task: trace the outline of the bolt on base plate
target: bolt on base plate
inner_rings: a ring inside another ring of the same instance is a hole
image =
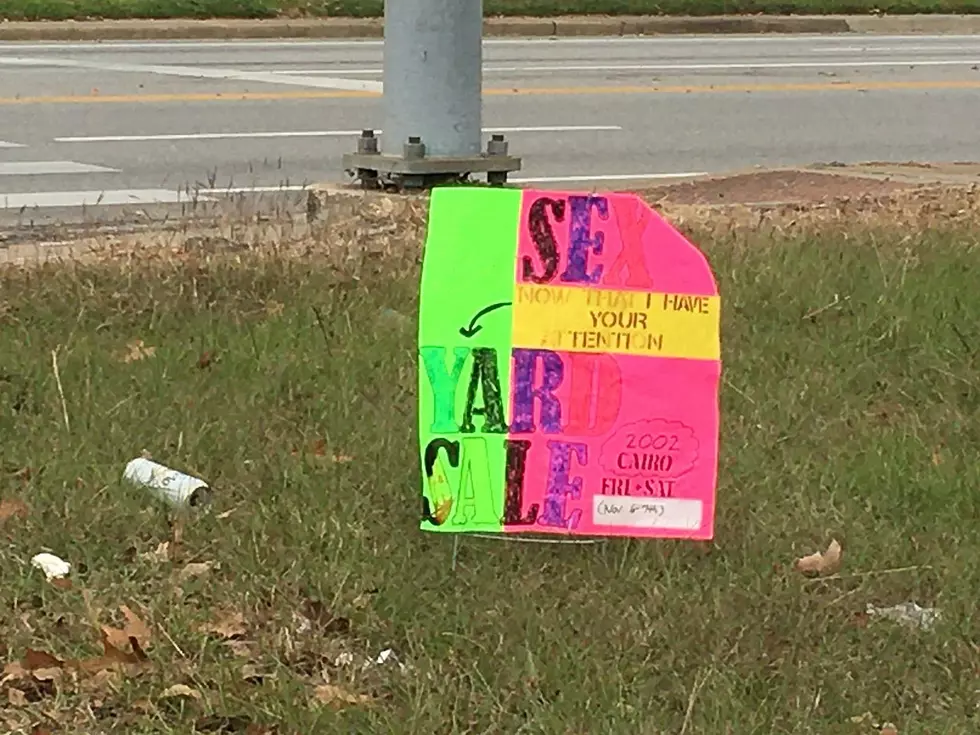
[[[373,130],[364,130],[358,141],[357,152],[343,155],[343,168],[354,175],[365,188],[376,188],[383,184],[406,189],[423,189],[445,183],[463,181],[472,173],[486,173],[488,185],[505,185],[509,173],[520,170],[522,163],[521,158],[508,155],[508,145],[503,136],[495,134],[487,144],[487,152],[479,155],[459,157],[427,157],[424,144],[419,137],[412,137],[404,144],[402,156],[381,154],[378,149],[378,142]]]

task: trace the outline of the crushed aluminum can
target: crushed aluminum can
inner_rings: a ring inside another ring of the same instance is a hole
[[[195,507],[205,505],[210,502],[211,491],[209,485],[204,480],[191,476],[141,457],[132,460],[127,465],[124,472],[125,479],[148,490],[159,498],[178,508]]]

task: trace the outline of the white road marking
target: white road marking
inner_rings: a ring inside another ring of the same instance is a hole
[[[382,39],[279,39],[277,40],[201,41],[189,40],[69,42],[0,42],[0,52],[7,50],[21,50],[92,51],[111,52],[117,50],[150,51],[177,50],[327,48],[348,48],[383,47]],[[483,42],[485,46],[574,45],[703,45],[707,39],[713,46],[747,44],[760,46],[803,43],[813,45],[820,42],[820,38],[810,34],[776,34],[770,35],[748,34],[715,35],[705,34],[684,34],[675,36],[573,37],[553,38],[540,37],[486,38]],[[979,34],[923,34],[891,35],[842,33],[825,35],[825,41],[838,43],[865,38],[870,42],[883,44],[905,41],[939,43],[961,41],[978,42]]]
[[[0,193],[0,209],[67,208],[124,205],[144,205],[188,203],[192,201],[205,202],[213,200],[203,196],[192,197],[181,191],[158,189],[126,189],[122,190],[8,193]]]
[[[672,179],[701,177],[710,175],[706,172],[679,172],[675,173],[622,174],[573,175],[542,177],[508,177],[508,183],[542,183],[584,182],[595,181],[630,181]]]
[[[980,51],[980,40],[977,44],[969,45],[909,45],[887,46],[862,45],[819,47],[815,47],[809,50],[816,53],[848,53],[855,52],[859,53],[870,52],[920,52],[943,53],[955,51],[964,51],[975,52]]]
[[[980,60],[963,58],[965,59],[937,59],[853,60],[842,59],[821,61],[779,62],[758,61],[746,62],[638,64],[541,65],[503,66],[484,66],[484,73],[591,72],[646,71],[697,71],[720,70],[784,69],[829,68],[876,68],[881,67],[978,65]],[[280,70],[268,73],[273,75],[315,77],[320,74],[339,75],[383,75],[383,68],[342,69],[310,69]]]
[[[67,174],[94,173],[119,173],[117,169],[95,165],[79,163],[72,161],[22,161],[20,162],[0,162],[0,176],[32,175]]]
[[[358,130],[288,131],[266,131],[143,135],[75,136],[54,138],[54,142],[67,143],[143,142],[267,138],[345,137],[358,136],[362,131]],[[622,127],[614,125],[582,125],[580,126],[550,126],[485,128],[484,133],[538,133],[622,131]],[[382,130],[376,130],[375,135],[382,136]]]
[[[303,191],[310,187],[307,185],[281,185],[279,186],[259,186],[245,187],[205,188],[194,190],[199,194],[206,196],[213,196],[242,194],[285,193]]]
[[[173,65],[160,65],[121,63],[104,61],[85,61],[52,57],[10,57],[0,56],[0,66],[17,67],[48,67],[82,69],[112,72],[151,74],[179,77],[276,84],[378,93],[382,92],[382,83],[372,81],[298,76],[278,75],[266,72],[250,72],[231,69],[209,68]]]
[[[25,147],[21,144],[6,141],[0,140],[0,149],[7,149],[18,148]]]

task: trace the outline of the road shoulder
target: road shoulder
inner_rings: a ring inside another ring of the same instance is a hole
[[[708,34],[849,33],[888,34],[980,34],[980,15],[847,16],[843,15],[807,16],[757,16],[672,17],[658,16],[587,16],[544,18],[487,18],[483,30],[487,37],[607,37],[645,35]],[[0,22],[0,41],[77,41],[200,39],[367,39],[383,37],[383,21],[379,19],[353,19],[343,18],[297,19],[280,18],[263,20],[222,19],[204,20],[110,20],[31,22]]]

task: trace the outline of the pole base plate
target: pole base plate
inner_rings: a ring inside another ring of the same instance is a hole
[[[419,158],[411,158],[371,153],[349,153],[343,155],[343,168],[352,174],[367,188],[386,186],[409,189],[423,189],[444,183],[461,181],[471,174],[486,173],[489,185],[505,185],[508,173],[520,170],[522,162],[520,157],[505,155],[489,155],[485,154],[468,157],[442,157],[430,156]]]

